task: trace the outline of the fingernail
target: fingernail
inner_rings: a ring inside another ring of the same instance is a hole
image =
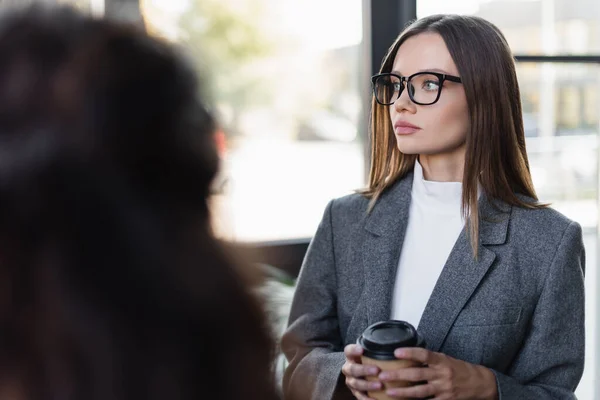
[[[379,379],[385,380],[390,378],[390,374],[386,372],[384,372],[379,375]]]
[[[405,351],[402,349],[399,349],[395,350],[395,355],[397,358],[401,358],[405,356]]]
[[[368,374],[374,375],[378,373],[378,368],[376,367],[372,367],[368,368]]]
[[[371,384],[370,382],[369,388],[372,390],[377,390],[381,389],[381,383],[377,382],[372,382]]]

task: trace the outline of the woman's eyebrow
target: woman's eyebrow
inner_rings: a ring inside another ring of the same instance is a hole
[[[426,72],[435,72],[449,75],[450,74],[449,72],[439,68],[424,68],[426,69],[421,69],[415,72],[415,73]],[[401,76],[409,76],[413,74],[407,75],[403,75],[400,71],[394,70],[393,70],[390,72]]]

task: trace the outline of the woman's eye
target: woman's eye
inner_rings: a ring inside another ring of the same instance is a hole
[[[428,81],[424,82],[422,87],[426,90],[438,90],[439,86],[439,83],[436,81]]]

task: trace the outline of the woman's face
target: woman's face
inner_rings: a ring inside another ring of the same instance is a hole
[[[389,106],[390,117],[399,150],[405,154],[434,155],[442,155],[463,154],[468,130],[470,125],[467,101],[463,85],[455,82],[445,81],[438,101],[431,105],[419,105],[412,102],[408,94],[408,90],[404,90],[395,103]],[[436,33],[422,33],[408,39],[398,49],[391,72],[406,77],[421,71],[428,71],[460,76],[442,37]],[[415,83],[415,90],[419,90],[423,83]],[[430,81],[428,89],[435,88]],[[409,125],[414,125],[418,129],[411,129]]]

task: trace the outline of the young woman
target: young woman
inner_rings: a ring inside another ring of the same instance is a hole
[[[214,140],[215,122],[194,72],[176,48],[131,26],[85,17],[67,8],[38,7],[10,13],[0,19],[0,325],[0,398],[20,400],[73,399],[101,400],[147,399],[277,399],[271,376],[271,342],[267,322],[260,306],[239,274],[237,264],[211,234],[207,204],[211,182],[218,168]]]
[[[365,392],[380,390],[385,381],[404,380],[415,382],[414,386],[387,391],[390,397],[449,399],[572,399],[584,365],[584,251],[580,225],[538,202],[531,180],[526,152],[520,98],[514,62],[505,38],[494,25],[477,17],[437,15],[416,21],[397,38],[383,61],[380,73],[373,77],[374,97],[372,109],[372,165],[367,190],[330,202],[310,247],[300,274],[289,325],[281,343],[290,363],[283,381],[287,399],[369,398]],[[418,327],[427,344],[427,349],[397,349],[395,357],[421,362],[425,367],[384,372],[360,364],[361,348],[354,343],[368,325],[388,319],[405,320]],[[378,378],[368,383],[367,376]]]

